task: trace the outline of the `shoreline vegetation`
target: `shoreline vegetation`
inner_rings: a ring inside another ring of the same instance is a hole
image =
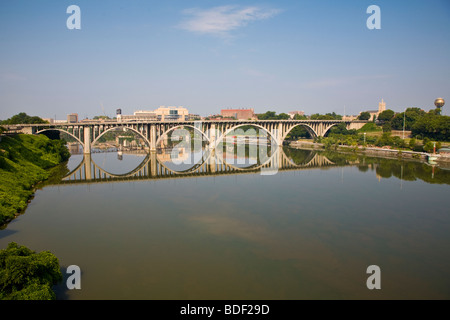
[[[64,279],[63,278],[58,258],[49,251],[44,251],[37,253],[26,247],[19,245],[15,242],[11,242],[6,249],[0,250],[0,300],[56,300],[56,294],[51,287]]]
[[[297,149],[309,149],[321,151],[332,151],[342,153],[363,154],[361,155],[380,157],[390,159],[404,159],[419,160],[423,162],[428,161],[430,156],[437,156],[434,160],[437,164],[442,164],[445,166],[450,166],[450,155],[440,156],[425,152],[400,149],[396,149],[384,147],[370,147],[358,145],[344,145],[346,144],[328,146],[324,143],[308,141],[303,141],[293,141],[289,142],[288,146]]]
[[[63,140],[52,140],[43,135],[36,136],[21,134],[9,136],[1,136],[0,145],[0,228],[22,213],[23,213],[34,194],[37,185],[54,176],[54,171],[58,169],[58,165],[69,159],[70,154]]]

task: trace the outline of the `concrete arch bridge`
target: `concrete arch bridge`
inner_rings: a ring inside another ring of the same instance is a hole
[[[169,134],[177,129],[190,128],[197,132],[208,145],[210,149],[215,149],[220,143],[224,141],[225,137],[235,129],[252,127],[259,131],[260,136],[265,136],[278,146],[281,146],[291,130],[298,126],[303,126],[310,133],[312,137],[323,137],[333,126],[344,123],[347,129],[360,129],[367,121],[321,120],[208,120],[206,121],[116,121],[67,123],[59,124],[30,124],[12,125],[6,126],[7,130],[14,132],[20,132],[30,134],[40,134],[49,131],[58,131],[63,132],[69,135],[82,145],[84,153],[91,153],[91,146],[97,142],[102,136],[111,131],[116,130],[128,130],[132,131],[142,138],[150,151],[156,151],[157,145],[162,141],[167,138]]]

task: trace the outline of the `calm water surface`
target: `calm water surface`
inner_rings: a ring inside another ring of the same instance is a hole
[[[98,167],[111,174],[125,174],[140,166],[145,177],[106,181],[77,181],[45,186],[39,190],[26,211],[0,232],[0,248],[13,241],[37,251],[49,250],[58,257],[63,268],[73,264],[82,268],[81,290],[64,290],[64,283],[58,286],[58,299],[417,299],[450,299],[450,172],[421,163],[330,154],[313,165],[315,152],[285,149],[284,157],[289,160],[286,171],[281,168],[276,175],[264,175],[254,172],[205,171],[199,175],[146,178],[152,170],[150,164],[142,166],[149,159],[143,154],[94,153],[92,159]],[[381,269],[381,290],[367,290],[368,265],[378,265]],[[69,172],[82,164],[83,155],[73,155],[67,166]],[[165,154],[161,153],[158,160],[172,170]],[[257,161],[247,159],[250,167]]]

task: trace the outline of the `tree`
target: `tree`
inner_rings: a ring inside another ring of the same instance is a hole
[[[385,132],[391,132],[392,128],[391,127],[391,123],[389,122],[385,122],[387,123],[384,123],[382,127],[384,133]]]
[[[56,296],[51,287],[63,279],[58,260],[53,254],[48,251],[37,253],[23,246],[20,246],[12,241],[5,250],[0,250],[0,300],[54,300]]]
[[[432,113],[427,113],[422,117],[415,122],[411,129],[413,136],[419,135],[425,137],[436,140],[445,141],[450,141],[450,117],[448,116],[437,115]]]
[[[328,113],[324,115],[318,114],[320,113],[312,114],[310,117],[311,120],[342,120],[342,116],[337,114],[334,112],[332,113]]]
[[[23,112],[20,112],[22,113],[17,114],[6,120],[2,121],[2,124],[12,125],[13,124],[32,124],[49,123],[37,116],[30,116]]]
[[[306,120],[307,118],[305,115],[295,114],[293,118],[293,120]]]
[[[370,118],[370,113],[368,112],[361,112],[359,116],[358,115],[358,120],[369,120]]]
[[[357,130],[354,129],[348,130],[346,124],[344,123],[339,123],[341,124],[334,125],[329,131],[329,136],[336,135],[357,135]]]
[[[93,120],[100,120],[104,119],[105,120],[109,120],[110,118],[109,116],[103,115],[98,115],[100,116],[95,116],[94,115]]]
[[[383,121],[391,121],[395,114],[393,110],[388,109],[382,112],[378,115],[378,120]]]
[[[414,150],[416,146],[416,140],[415,138],[411,138],[409,142],[409,148],[412,150]]]
[[[258,114],[257,116],[259,120],[286,120],[290,119],[290,117],[289,115],[285,113],[281,113],[278,115],[273,111],[267,111],[267,112],[262,114]]]
[[[267,112],[262,114],[258,114],[257,116],[259,120],[275,120],[277,119],[276,112],[272,111],[267,111]]]
[[[295,127],[289,132],[289,133],[286,138],[289,139],[293,139],[295,140],[301,137],[311,137],[310,133],[307,130],[304,126],[300,125]]]
[[[391,121],[392,128],[396,129],[397,130],[401,130],[403,129],[403,125],[405,126],[405,130],[411,130],[411,129],[415,122],[426,114],[425,111],[424,111],[419,108],[407,108],[404,112],[396,114],[392,120]]]
[[[280,113],[277,118],[280,120],[286,120],[290,119],[290,116],[288,114],[284,113]]]
[[[391,145],[393,144],[393,140],[390,132],[384,132],[381,137],[380,137],[376,140],[375,145],[380,147],[385,146]]]

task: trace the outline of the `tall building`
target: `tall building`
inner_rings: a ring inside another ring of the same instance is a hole
[[[78,114],[74,113],[70,114],[67,117],[67,122],[70,123],[77,123],[78,121]]]
[[[383,99],[382,100],[379,104],[378,114],[379,114],[384,111],[386,110],[386,104]]]
[[[233,118],[239,120],[255,119],[256,117],[254,113],[254,109],[252,108],[250,109],[222,109],[221,112],[222,117],[227,118]]]

